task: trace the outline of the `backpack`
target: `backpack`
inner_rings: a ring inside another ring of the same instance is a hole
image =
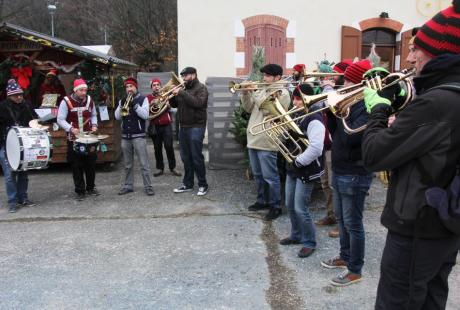
[[[445,228],[456,236],[460,236],[460,158],[456,168],[456,173],[454,177],[446,188],[431,186],[425,191],[426,204],[436,210],[441,221]],[[441,89],[454,91],[460,93],[460,83],[450,83],[437,86],[428,90]],[[425,169],[419,161],[417,161],[417,165],[423,176],[422,181],[426,184],[431,185],[432,181]]]

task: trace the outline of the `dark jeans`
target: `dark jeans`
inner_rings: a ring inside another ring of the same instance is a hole
[[[196,127],[192,128],[180,128],[179,135],[180,151],[180,155],[184,165],[184,173],[183,184],[188,187],[194,187],[194,174],[196,174],[198,181],[198,186],[203,187],[208,186],[206,179],[206,172],[203,153],[203,142],[206,128]]]
[[[372,175],[338,175],[333,173],[332,185],[333,189],[333,203],[338,224],[340,236],[340,257],[347,262],[347,266],[348,270],[356,274],[360,274],[364,263],[365,241],[365,235],[363,223],[363,213],[366,194],[369,189],[372,179]]]
[[[4,176],[5,186],[9,205],[14,205],[17,203],[22,203],[28,199],[27,189],[28,191],[28,175],[27,171],[12,171],[7,160],[6,155],[5,147],[0,148],[0,160]]]
[[[175,169],[176,165],[173,143],[173,138],[172,125],[171,124],[167,125],[154,125],[155,127],[154,135],[151,137],[154,144],[156,167],[159,170],[164,170],[163,149],[163,144],[164,146],[168,160],[168,165],[170,170]]]
[[[425,239],[415,239],[388,232],[381,262],[381,271],[375,308],[379,310],[395,310],[404,309],[416,310],[420,309],[429,310],[445,309],[448,295],[448,277],[453,267],[456,263],[456,258],[460,245],[460,238],[440,239],[431,240]]]
[[[87,191],[91,190],[95,188],[95,174],[97,154],[92,154],[87,156],[83,156],[75,153],[73,149],[73,142],[68,141],[67,156],[67,161],[71,164],[75,189],[76,194],[83,194]],[[86,183],[84,182],[86,177]]]

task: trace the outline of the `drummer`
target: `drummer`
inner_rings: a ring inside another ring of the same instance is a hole
[[[98,196],[99,193],[95,186],[95,170],[97,155],[96,150],[87,154],[83,154],[74,148],[74,143],[78,135],[97,131],[97,111],[93,101],[87,93],[88,88],[86,82],[82,79],[75,79],[73,86],[73,93],[69,96],[64,97],[59,106],[57,121],[58,125],[67,132],[67,160],[72,166],[73,177],[75,188],[75,199],[79,201],[83,200],[86,195],[94,196]]]
[[[33,119],[37,119],[38,117],[30,103],[24,100],[24,93],[15,80],[12,79],[8,81],[6,90],[7,98],[0,105],[0,160],[3,171],[10,213],[16,213],[19,207],[30,206],[36,205],[28,199],[28,178],[27,171],[12,171],[6,157],[6,138],[8,130],[12,126],[16,126],[29,127],[29,122]]]

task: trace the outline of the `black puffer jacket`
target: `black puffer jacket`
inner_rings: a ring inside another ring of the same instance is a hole
[[[391,170],[390,182],[387,195],[387,201],[381,218],[382,224],[391,231],[404,235],[430,239],[439,238],[448,238],[454,236],[441,223],[435,210],[427,205],[425,199],[425,191],[429,186],[427,180],[430,180],[431,186],[446,187],[455,175],[457,161],[460,157],[460,93],[450,90],[435,89],[430,91],[431,88],[448,83],[460,82],[460,55],[444,55],[433,59],[426,64],[419,77],[414,79],[415,86],[418,96],[397,117],[391,127],[387,128],[388,117],[391,112],[389,107],[385,105],[378,105],[373,110],[368,123],[368,128],[364,134],[362,148],[365,167],[373,171]]]
[[[33,119],[37,119],[38,116],[32,107],[30,103],[24,102],[17,104],[10,100],[11,99],[7,99],[0,103],[0,147],[3,147],[5,144],[7,132],[10,126],[14,126],[29,127],[29,121]]]
[[[196,79],[187,84],[186,85],[185,90],[180,91],[177,96],[173,97],[170,101],[171,106],[178,109],[178,113],[180,126],[185,128],[190,127],[206,127],[207,121],[207,112],[208,92],[206,86]]]

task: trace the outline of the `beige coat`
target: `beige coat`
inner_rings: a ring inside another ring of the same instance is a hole
[[[263,121],[263,118],[268,115],[267,111],[263,109],[260,109],[260,105],[264,102],[271,92],[269,88],[265,88],[253,92],[245,93],[241,96],[242,107],[247,112],[251,114],[247,130],[247,147],[251,149],[270,151],[278,151],[277,147],[273,144],[265,133],[259,134],[254,136],[248,131],[252,126]],[[283,89],[281,94],[278,99],[282,106],[287,110],[290,104],[290,96],[287,90]]]

